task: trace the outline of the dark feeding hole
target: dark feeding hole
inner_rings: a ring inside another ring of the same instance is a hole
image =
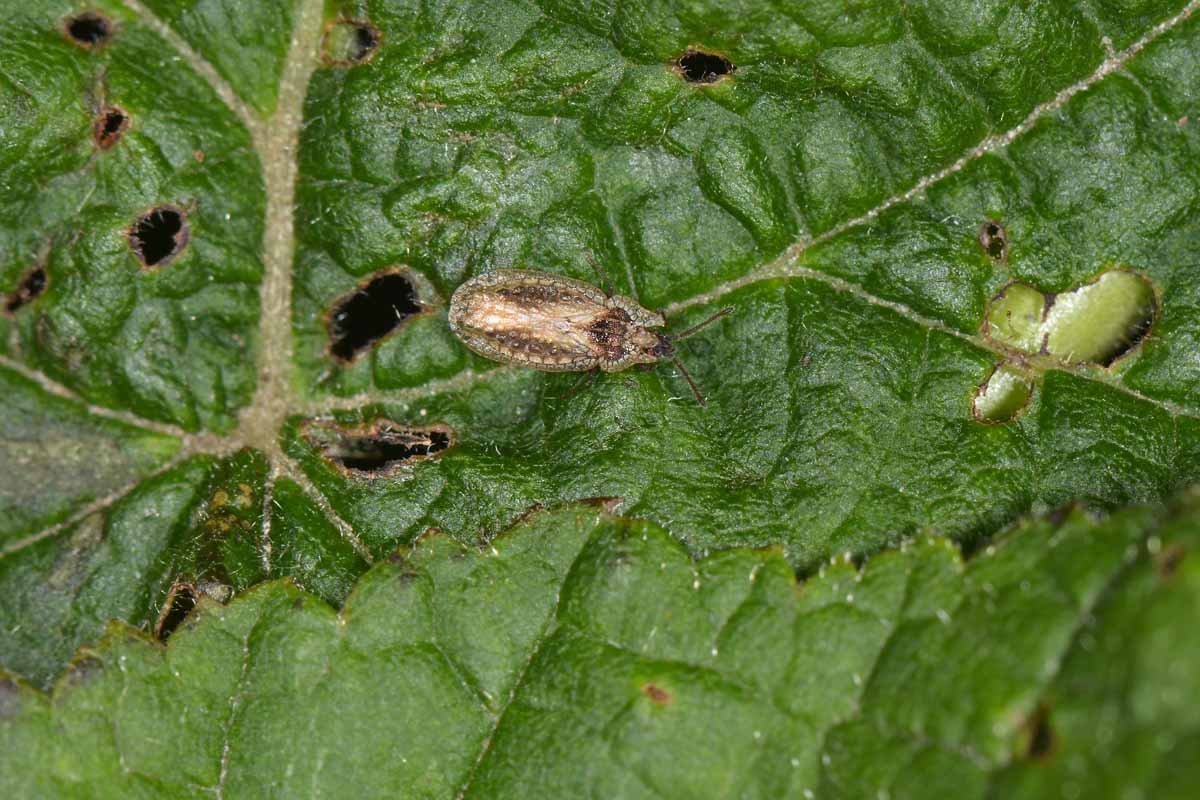
[[[187,244],[189,233],[184,211],[171,206],[162,206],[154,209],[140,217],[134,224],[129,233],[129,240],[131,248],[145,267],[153,267],[165,264],[179,254]]]
[[[409,318],[425,310],[418,298],[416,288],[413,282],[402,273],[388,272],[374,277],[348,294],[335,301],[328,318],[328,330],[331,342],[330,349],[334,357],[343,362],[351,361],[367,348],[397,328]]]
[[[1028,759],[1037,760],[1046,760],[1053,754],[1056,748],[1056,736],[1050,724],[1050,709],[1044,704],[1038,706],[1026,725],[1026,735],[1025,754]]]
[[[382,34],[378,28],[366,21],[349,19],[340,19],[331,24],[326,31],[322,48],[322,58],[328,64],[340,66],[352,66],[365,63],[372,58],[382,42]]]
[[[307,426],[305,437],[322,451],[323,456],[345,471],[372,477],[386,475],[401,465],[435,457],[453,445],[453,433],[449,427],[442,425],[419,427],[406,427],[383,420],[369,425],[350,428],[324,423],[315,423]]]
[[[198,599],[198,593],[196,587],[189,583],[177,583],[172,587],[155,628],[155,637],[161,641],[166,641],[195,607]]]
[[[44,293],[48,283],[48,277],[44,268],[40,266],[35,266],[24,275],[16,290],[9,295],[5,302],[5,311],[10,314],[14,313]]]
[[[353,37],[353,48],[351,54],[351,60],[360,63],[370,57],[378,46],[381,38],[378,29],[367,23],[356,25]]]
[[[130,119],[121,108],[112,107],[105,110],[97,119],[94,125],[94,139],[100,150],[107,150],[116,144],[130,125]]]
[[[733,73],[735,68],[730,60],[718,54],[692,49],[687,51],[676,60],[676,66],[685,79],[692,83],[709,84],[717,82],[722,78]]]
[[[450,446],[451,438],[448,431],[435,429],[429,430],[384,429],[373,435],[343,437],[337,449],[328,453],[329,457],[335,460],[347,469],[370,473],[380,472],[418,457],[427,457],[445,450]]]
[[[103,45],[112,37],[113,26],[110,20],[99,12],[89,11],[65,19],[65,30],[68,37],[78,45],[88,48],[95,48]]]
[[[1006,261],[1008,253],[1008,239],[1006,229],[1000,222],[990,220],[983,223],[979,228],[977,236],[979,243],[987,255],[995,261]]]

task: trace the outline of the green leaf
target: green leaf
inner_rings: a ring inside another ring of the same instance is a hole
[[[1171,514],[1137,508],[1100,520],[1073,509],[1057,520],[1024,522],[966,562],[946,539],[928,539],[870,559],[862,569],[840,559],[800,586],[778,551],[727,550],[696,562],[661,528],[576,506],[538,515],[479,551],[438,534],[369,570],[340,613],[282,581],[263,585],[224,606],[205,600],[164,650],[126,626],[114,625],[98,647],[86,651],[49,698],[15,683],[6,683],[0,769],[10,796],[58,796],[101,784],[115,793],[163,796],[340,794],[350,785],[359,796],[573,796],[596,789],[615,796],[827,796],[1027,794],[1052,797],[1083,779],[1091,795],[1118,796],[1127,789],[1183,787],[1170,764],[1195,758],[1194,671],[1173,666],[1198,657],[1185,610],[1200,600],[1200,574],[1188,554],[1200,543],[1200,506],[1192,495]],[[1125,745],[1141,741],[1166,750],[1160,757]],[[1099,707],[1106,727],[1087,724]],[[22,762],[46,765],[35,772],[15,768]]]
[[[331,793],[474,794],[855,795],[1183,793],[1196,743],[1187,700],[1198,660],[1177,625],[1188,607],[1194,500],[1170,501],[1200,479],[1200,106],[1200,1],[1060,3],[524,0],[95,0],[0,0],[0,663],[20,688],[0,696],[16,794],[67,796],[101,784],[130,795],[309,793],[328,780]],[[672,365],[576,380],[494,363],[470,352],[446,325],[452,292],[471,276],[509,266],[573,275],[663,310],[675,333],[729,305],[734,311],[678,347],[708,402],[703,409]],[[602,501],[611,519],[571,504]]]

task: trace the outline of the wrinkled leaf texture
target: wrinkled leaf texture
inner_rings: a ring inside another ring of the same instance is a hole
[[[1196,697],[1195,483],[1200,466],[1200,21],[1195,2],[629,2],[110,0],[0,2],[0,661],[0,780],[7,796],[502,796],[1128,796],[1185,796],[1200,758]],[[495,268],[536,268],[612,285],[684,327],[727,304],[735,311],[680,347],[709,404],[701,409],[670,364],[574,386],[574,377],[498,366],[468,352],[445,326],[447,298],[468,277]],[[1110,365],[1072,364],[985,336],[989,302],[1014,281],[1062,297],[1115,268],[1141,275],[1153,289],[1146,334]],[[382,270],[410,276],[423,309],[348,363],[330,355],[333,306]],[[381,427],[448,430],[446,451],[368,475],[338,466],[329,441]],[[186,221],[176,254],[146,265],[130,245],[141,218],[165,207]],[[975,399],[1001,364],[1033,388],[1028,403],[1009,420],[978,420]],[[695,49],[728,59],[729,75],[694,83],[677,59]],[[197,606],[178,629],[170,607],[183,595]],[[97,143],[106,119],[124,119],[112,142]]]

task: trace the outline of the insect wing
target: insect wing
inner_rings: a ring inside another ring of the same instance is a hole
[[[587,333],[589,326],[607,311],[604,294],[588,284],[552,274],[513,270],[486,273],[464,284],[452,296],[449,316],[451,327],[470,349],[488,358],[547,371],[579,371],[595,368],[599,356],[595,344]]]

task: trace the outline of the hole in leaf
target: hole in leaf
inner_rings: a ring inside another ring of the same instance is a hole
[[[188,241],[189,233],[186,216],[182,210],[172,206],[163,206],[154,209],[140,217],[131,228],[128,237],[131,248],[143,265],[148,268],[166,264],[183,250]]]
[[[1002,345],[1029,353],[1037,352],[1042,338],[1040,329],[1048,304],[1046,296],[1035,288],[1022,283],[1013,282],[1007,285],[989,302],[983,328],[984,335]]]
[[[34,266],[22,278],[16,290],[7,297],[4,308],[7,313],[12,314],[38,297],[43,294],[48,285],[48,276],[43,266]]]
[[[987,424],[1002,424],[1011,421],[1027,406],[1033,391],[1033,383],[1027,376],[1007,365],[1002,364],[994,370],[979,388],[972,402],[972,414],[977,421]]]
[[[75,43],[86,48],[96,48],[102,46],[111,38],[113,30],[113,24],[106,16],[94,11],[88,11],[64,19],[64,29],[68,38]]]
[[[673,699],[672,694],[666,690],[652,683],[646,683],[641,687],[643,694],[656,704],[661,705],[667,705],[671,703]]]
[[[386,272],[373,277],[336,301],[329,313],[327,326],[331,342],[330,349],[333,356],[343,362],[351,361],[376,342],[396,329],[408,319],[424,311],[426,307],[420,302],[414,282],[401,272]]]
[[[983,223],[979,228],[977,236],[980,245],[986,254],[995,261],[1002,262],[1007,259],[1008,251],[1008,238],[1006,228],[997,221],[990,220]]]
[[[330,24],[325,33],[322,48],[322,58],[325,63],[337,66],[352,66],[368,62],[374,56],[382,41],[382,34],[378,28],[368,21],[349,19],[339,19]]]
[[[1057,295],[1042,324],[1045,352],[1067,363],[1091,363],[1108,366],[1137,345],[1149,333],[1157,313],[1157,299],[1153,286],[1147,278],[1130,270],[1117,269],[1106,272],[1093,281],[1074,290]]]
[[[1148,334],[1158,314],[1157,294],[1151,281],[1136,271],[1120,268],[1107,271],[1089,283],[1069,291],[1047,295],[1025,284],[1010,283],[989,303],[983,327],[984,336],[995,342],[1026,354],[1048,356],[1060,363],[1109,366],[1141,342]]]
[[[345,427],[330,423],[309,423],[304,432],[307,439],[322,451],[323,456],[344,471],[361,476],[376,477],[389,475],[403,465],[437,457],[453,445],[453,431],[447,426],[441,425],[409,427],[382,420],[365,426]]]
[[[176,583],[170,591],[161,612],[155,628],[155,637],[161,641],[166,641],[187,616],[195,608],[198,598],[197,588],[191,583]]]
[[[96,120],[93,127],[93,137],[99,149],[107,150],[117,143],[130,125],[130,119],[121,108],[111,107],[104,110]]]
[[[1027,759],[1040,760],[1045,760],[1052,756],[1057,746],[1057,740],[1053,729],[1050,724],[1050,711],[1047,705],[1043,704],[1037,707],[1033,714],[1027,721],[1023,737],[1024,743],[1023,750]]]
[[[735,67],[729,59],[721,55],[694,49],[689,49],[674,62],[680,73],[689,83],[712,84],[735,71]]]

